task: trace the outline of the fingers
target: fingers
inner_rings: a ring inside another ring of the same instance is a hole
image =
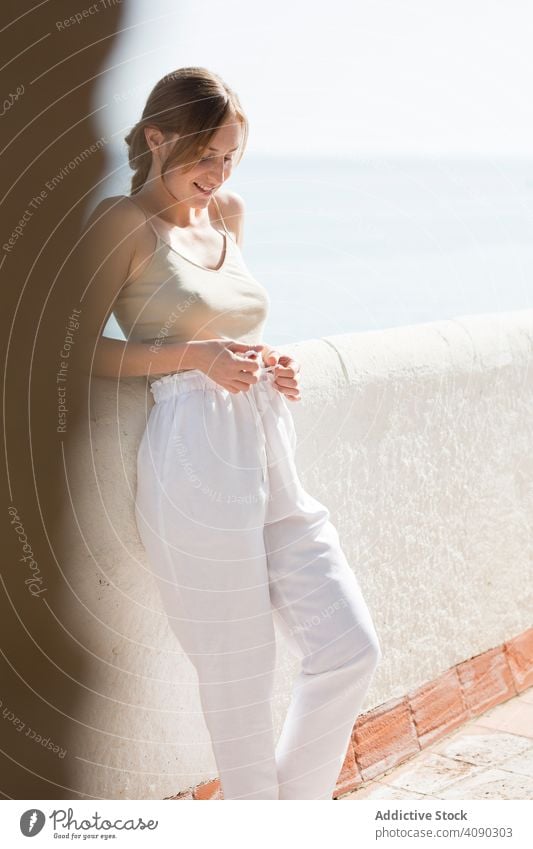
[[[284,355],[279,358],[277,370],[277,373],[282,374],[295,376],[300,370],[300,364],[287,355]]]
[[[291,368],[283,368],[277,365],[276,370],[276,375],[285,379],[288,378],[296,379],[298,371]]]
[[[300,400],[301,396],[299,390],[289,389],[277,387],[277,388],[281,395],[289,400]]]
[[[275,383],[276,387],[288,400],[295,401],[301,400],[301,396],[299,390],[299,377],[300,365],[288,355],[283,355],[279,360],[278,364],[275,369]]]
[[[250,384],[258,382],[261,369],[260,364],[255,361],[247,361],[243,367],[239,369],[239,373],[233,378],[234,380],[246,382]]]
[[[275,381],[278,387],[285,389],[298,389],[298,381],[294,380],[284,379],[279,380]]]
[[[256,352],[251,349],[246,349],[246,351],[232,352],[234,361],[242,362],[253,361],[257,361]]]
[[[270,349],[267,353],[263,352],[263,363],[274,375],[274,385],[278,391],[291,401],[301,400],[299,389],[299,380],[300,364],[288,355],[282,355],[274,349]],[[237,343],[232,343],[227,346],[234,354],[234,359],[239,365],[239,375],[232,378],[227,385],[230,392],[235,393],[249,390],[251,385],[259,382],[262,364],[259,356],[253,356],[253,351],[259,352],[269,347],[265,345],[253,345]]]
[[[265,346],[261,344],[256,345],[252,345],[248,343],[230,342],[225,346],[234,352],[238,352],[255,351],[259,353],[262,351]]]
[[[289,388],[284,388],[276,387],[279,393],[280,394],[289,399],[300,399],[300,394],[299,389]]]
[[[259,370],[260,372],[259,364],[253,362],[254,368],[241,369],[238,375],[232,378],[231,385],[235,387],[240,391],[249,391],[250,386],[259,382]]]

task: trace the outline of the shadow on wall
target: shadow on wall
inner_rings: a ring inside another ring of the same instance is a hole
[[[82,368],[74,375],[73,356],[83,310],[80,305],[84,280],[68,257],[86,214],[87,194],[103,175],[106,147],[89,115],[94,112],[93,87],[112,49],[121,24],[122,6],[113,3],[99,14],[86,16],[84,3],[67,0],[37,4],[8,1],[2,4],[3,56],[10,59],[3,69],[4,112],[2,118],[8,141],[2,160],[7,203],[2,204],[2,299],[5,415],[3,463],[4,521],[1,626],[2,630],[1,751],[2,796],[10,798],[85,798],[74,781],[76,760],[69,744],[86,718],[83,711],[85,694],[83,682],[90,655],[69,636],[66,614],[80,604],[69,589],[69,555],[64,543],[65,523],[74,523],[64,465],[64,450],[83,416],[88,380]],[[78,351],[80,366],[89,352]]]

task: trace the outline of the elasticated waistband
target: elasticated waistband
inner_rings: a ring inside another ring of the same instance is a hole
[[[166,375],[153,382],[150,387],[153,396],[156,403],[181,393],[188,392],[197,389],[211,389],[223,392],[227,391],[219,384],[199,369],[193,369]],[[273,373],[270,367],[262,370],[260,374],[260,381],[273,379]]]

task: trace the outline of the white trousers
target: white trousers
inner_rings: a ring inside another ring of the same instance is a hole
[[[273,375],[267,372],[247,391],[232,395],[198,369],[162,377],[150,386],[155,400],[138,451],[135,519],[172,628],[197,673],[202,710],[213,748],[224,799],[331,799],[350,741],[350,735],[382,651],[357,579],[345,559],[328,509],[304,490],[295,466],[296,433],[288,402],[273,385]],[[271,703],[276,656],[274,617],[301,664],[279,740],[274,739]]]

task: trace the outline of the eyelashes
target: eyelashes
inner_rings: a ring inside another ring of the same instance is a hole
[[[213,157],[205,157],[199,160],[201,162],[207,161]],[[233,158],[231,157],[225,157],[225,161],[233,162]]]

